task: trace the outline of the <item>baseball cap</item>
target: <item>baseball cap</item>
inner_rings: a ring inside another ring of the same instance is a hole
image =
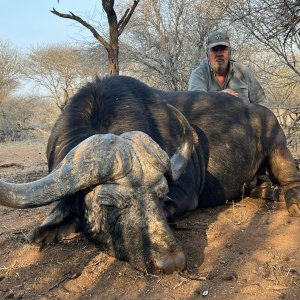
[[[227,33],[220,31],[215,31],[208,35],[206,45],[207,48],[209,49],[219,45],[223,45],[229,47],[231,47],[229,37]]]

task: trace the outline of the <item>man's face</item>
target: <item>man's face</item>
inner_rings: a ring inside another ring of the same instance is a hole
[[[228,70],[228,63],[230,59],[230,54],[231,52],[229,47],[223,45],[219,45],[208,49],[208,58],[210,62],[212,68],[217,74],[222,75],[226,75]]]

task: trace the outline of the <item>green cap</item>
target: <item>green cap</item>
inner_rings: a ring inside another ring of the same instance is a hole
[[[215,47],[219,45],[223,45],[229,47],[231,47],[229,37],[227,33],[219,31],[215,31],[208,35],[206,46],[209,49]]]

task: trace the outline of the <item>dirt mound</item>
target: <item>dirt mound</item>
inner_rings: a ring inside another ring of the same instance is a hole
[[[56,245],[48,247],[41,252],[37,246],[29,244],[29,237],[32,230],[41,223],[50,210],[52,206],[28,210],[17,210],[0,207],[0,299],[7,299],[205,299],[257,299],[300,299],[300,239],[299,235],[300,219],[289,217],[285,209],[275,209],[275,204],[257,199],[245,198],[240,203],[232,203],[212,209],[204,209],[196,211],[172,225],[175,234],[185,247],[188,261],[187,271],[170,275],[158,275],[144,274],[132,268],[129,264],[117,260],[99,251],[96,246],[88,242],[83,236],[74,234]],[[0,178],[17,182],[21,182],[36,179],[47,173],[44,151],[45,144],[29,144],[16,146],[12,144],[0,148],[0,165],[17,164],[0,168]]]

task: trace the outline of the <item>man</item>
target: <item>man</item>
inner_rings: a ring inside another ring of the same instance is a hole
[[[210,34],[207,39],[206,44],[207,58],[202,61],[197,68],[193,70],[189,80],[189,85],[188,90],[193,91],[203,91],[224,92],[239,97],[246,103],[256,103],[266,105],[266,96],[261,86],[249,68],[231,59],[231,47],[229,37],[225,32],[217,31]],[[266,175],[260,175],[252,181],[255,187],[252,191],[250,196],[255,197],[259,195],[266,199],[273,200],[277,200],[279,196],[278,189]]]
[[[266,96],[261,86],[252,73],[249,68],[231,59],[231,47],[229,37],[225,32],[215,31],[208,36],[206,44],[207,58],[202,61],[197,68],[193,70],[189,80],[188,90],[193,91],[204,91],[225,92],[241,98],[246,103],[253,103],[266,104]]]

